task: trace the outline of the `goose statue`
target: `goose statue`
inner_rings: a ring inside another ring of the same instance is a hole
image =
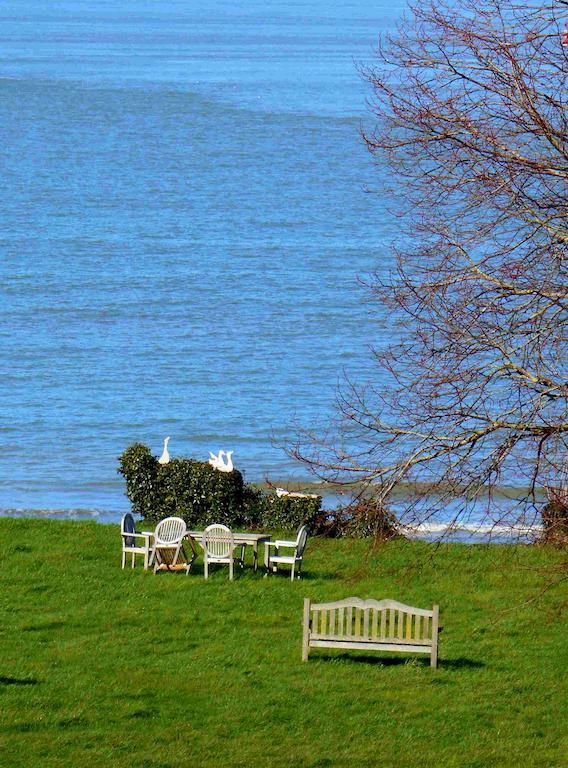
[[[221,450],[220,456],[222,452],[226,457],[226,461],[221,460],[219,464],[216,468],[220,471],[228,473],[233,471],[234,467],[233,466],[232,458],[231,458],[234,451],[225,452]]]
[[[168,450],[168,445],[170,438],[169,435],[164,441],[164,446],[162,454],[158,460],[158,463],[163,464],[167,464],[170,460],[170,456]]]
[[[318,494],[309,494],[298,492],[290,492],[282,488],[278,487],[275,489],[276,495],[280,498],[284,496],[295,498],[318,498]]]
[[[210,457],[208,462],[213,468],[217,469],[221,466],[223,466],[223,458],[222,458],[225,453],[224,451],[220,450],[217,456],[209,450]]]

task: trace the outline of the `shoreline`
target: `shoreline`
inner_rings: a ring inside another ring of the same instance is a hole
[[[543,531],[543,526],[536,523],[532,525],[511,525],[480,523],[470,523],[456,524],[441,521],[418,524],[414,526],[400,525],[400,533],[409,539],[432,541],[442,540],[448,543],[469,543],[473,544],[490,543],[499,544],[534,543]],[[90,521],[106,525],[118,525],[124,512],[98,509],[86,509],[80,508],[58,509],[0,508],[0,518],[75,521]]]

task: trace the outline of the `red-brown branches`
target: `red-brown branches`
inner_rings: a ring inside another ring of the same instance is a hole
[[[565,22],[560,13],[563,4],[492,0],[459,0],[449,5],[439,2],[417,3],[396,33],[381,40],[377,66],[364,71],[373,89],[374,129],[363,136],[380,169],[387,165],[391,182],[385,185],[398,215],[400,237],[393,247],[396,266],[386,277],[382,268],[367,281],[380,312],[392,317],[389,341],[376,350],[377,378],[373,385],[346,384],[339,396],[340,430],[327,435],[305,435],[291,451],[322,478],[372,484],[377,495],[386,497],[402,486],[428,490],[426,504],[411,503],[405,510],[421,522],[437,507],[459,498],[455,516],[469,515],[472,498],[496,521],[492,490],[505,484],[521,490],[511,524],[538,512],[538,489],[557,484],[568,446],[568,366],[567,362],[568,136],[567,91],[568,47],[561,43]]]

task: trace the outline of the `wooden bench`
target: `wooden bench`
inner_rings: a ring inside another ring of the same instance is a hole
[[[307,662],[310,648],[336,648],[411,653],[430,653],[431,667],[437,667],[439,622],[439,606],[434,605],[432,610],[420,609],[391,600],[362,600],[356,597],[350,597],[336,602],[312,604],[308,597],[304,600],[302,660]]]

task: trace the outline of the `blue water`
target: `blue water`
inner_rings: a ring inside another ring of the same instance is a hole
[[[113,515],[128,507],[115,461],[126,445],[140,439],[159,454],[164,436],[171,435],[170,454],[206,458],[209,450],[232,449],[236,466],[251,480],[301,478],[306,471],[288,459],[279,446],[293,435],[295,422],[307,427],[330,421],[336,385],[344,369],[363,379],[371,375],[368,346],[382,343],[389,322],[371,313],[356,277],[371,269],[389,269],[388,244],[396,233],[379,196],[366,193],[383,171],[374,167],[359,135],[360,122],[368,118],[367,91],[356,64],[371,62],[378,33],[393,26],[402,12],[403,0],[372,3],[357,0],[331,7],[327,1],[234,3],[205,1],[4,0],[0,8],[0,271],[2,290],[0,321],[0,509],[102,510]]]

